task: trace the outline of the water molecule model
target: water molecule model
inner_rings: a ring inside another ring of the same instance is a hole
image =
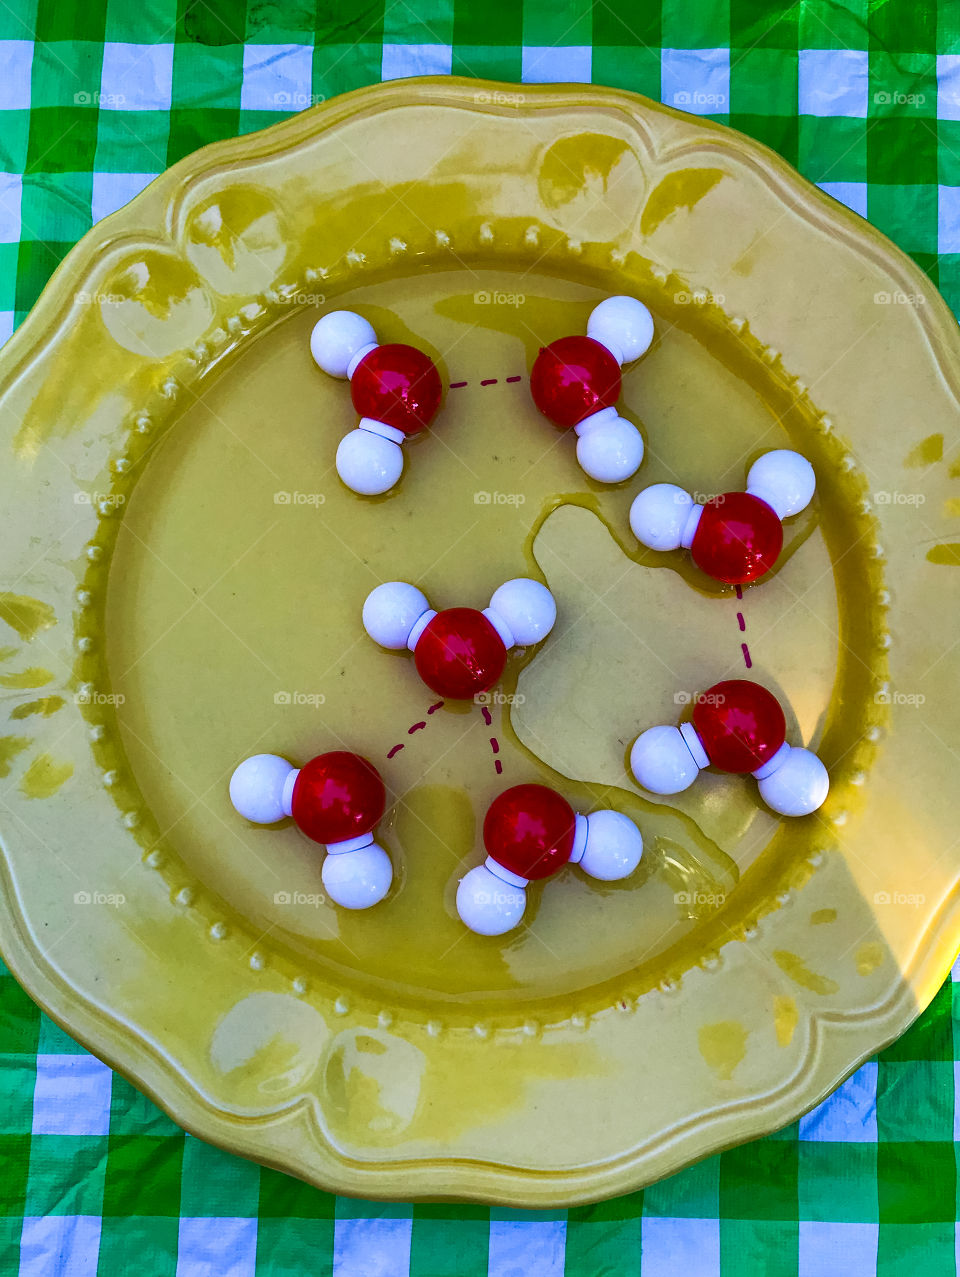
[[[822,761],[808,749],[787,745],[785,717],[779,702],[765,687],[748,680],[727,680],[714,685],[695,699],[692,721],[676,726],[663,725],[649,728],[636,739],[630,752],[630,767],[639,785],[656,794],[671,795],[687,790],[702,769],[711,766],[728,773],[754,775],[762,799],[771,810],[785,816],[804,816],[817,810],[828,796],[829,778]]]
[[[332,311],[322,317],[313,328],[310,345],[314,361],[329,375],[350,380],[353,405],[361,417],[358,426],[341,440],[336,456],[337,472],[346,486],[360,495],[378,495],[389,491],[401,477],[404,461],[401,446],[405,439],[426,429],[438,410],[442,396],[442,382],[435,364],[425,353],[412,346],[397,343],[378,345],[375,331],[368,321],[352,311]]]
[[[576,458],[587,476],[604,483],[619,483],[629,478],[639,469],[645,451],[642,436],[630,422],[619,416],[615,406],[621,394],[621,365],[634,361],[647,351],[655,334],[651,313],[643,303],[629,296],[611,296],[600,303],[589,316],[586,336],[576,335],[560,338],[540,350],[531,372],[530,389],[536,407],[560,430],[573,428],[578,437]]]
[[[539,582],[528,578],[515,578],[498,587],[484,611],[456,606],[438,612],[432,609],[425,595],[414,585],[399,581],[387,582],[373,589],[363,605],[362,623],[369,636],[386,649],[411,650],[419,677],[432,690],[445,699],[464,700],[491,689],[502,676],[509,648],[535,645],[547,637],[556,622],[556,606],[551,592]]]
[[[633,501],[629,515],[630,525],[637,539],[648,548],[663,551],[687,548],[696,564],[711,578],[729,584],[746,584],[759,578],[773,567],[783,546],[783,520],[805,509],[815,492],[815,474],[807,459],[790,450],[775,450],[762,455],[749,469],[746,492],[728,492],[700,504],[681,487],[671,484],[655,484],[641,491]]]
[[[327,847],[321,873],[325,891],[335,903],[349,909],[363,909],[376,904],[386,896],[393,878],[392,864],[385,850],[374,840],[373,831],[382,818],[386,800],[385,787],[377,769],[364,757],[348,751],[332,751],[315,757],[298,770],[280,755],[258,754],[242,762],[233,773],[229,785],[230,800],[238,813],[254,824],[270,825],[290,816],[307,837]]]
[[[501,793],[489,806],[483,824],[483,843],[488,856],[483,864],[472,868],[459,883],[456,899],[457,914],[469,929],[484,936],[501,935],[518,926],[526,906],[525,888],[532,881],[550,877],[569,863],[577,865],[590,877],[609,882],[627,877],[638,866],[644,845],[639,829],[626,815],[606,808],[586,816],[577,813],[558,792],[541,784],[519,784]]]

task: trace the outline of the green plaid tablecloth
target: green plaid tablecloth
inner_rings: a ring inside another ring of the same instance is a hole
[[[0,343],[26,314],[58,261],[93,222],[127,201],[164,168],[203,143],[264,127],[320,99],[384,78],[447,72],[512,80],[588,80],[633,90],[729,123],[775,148],[812,180],[876,224],[915,258],[956,309],[960,306],[960,5],[912,0],[807,0],[788,9],[772,0],[409,0],[49,0],[0,0]],[[936,1277],[957,1272],[958,1005],[949,981],[918,1025],[801,1122],[763,1141],[724,1153],[638,1194],[569,1211],[527,1212],[454,1205],[389,1205],[335,1198],[194,1140],[43,1016],[7,974],[0,976],[0,1272],[45,1277],[88,1274],[199,1277],[332,1273],[339,1277],[598,1277],[616,1273],[652,1277],[866,1277],[876,1273]]]

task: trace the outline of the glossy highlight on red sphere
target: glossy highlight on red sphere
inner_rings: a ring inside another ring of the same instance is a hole
[[[504,791],[491,803],[484,820],[483,839],[486,852],[501,866],[522,877],[533,880],[545,878],[556,872],[569,860],[573,847],[575,827],[575,813],[563,797],[548,787],[537,784],[521,784]]]
[[[621,393],[621,374],[619,365],[608,349],[594,339],[584,336],[572,336],[559,339],[540,350],[532,368],[530,386],[533,399],[538,409],[560,428],[572,427],[599,410],[615,405]]]
[[[754,581],[768,571],[777,560],[783,544],[783,531],[781,521],[772,507],[759,498],[744,492],[732,492],[711,499],[705,505],[691,545],[691,555],[699,567],[709,576],[729,584],[744,584]]]
[[[351,393],[354,406],[360,415],[389,425],[409,436],[417,433],[427,427],[439,408],[442,395],[442,383],[435,364],[424,352],[406,344],[385,344],[372,349],[358,364],[351,380]]]
[[[449,699],[468,699],[493,687],[501,676],[506,662],[507,651],[496,629],[480,611],[468,608],[451,608],[440,612],[429,622],[415,646],[414,657],[417,670],[424,683],[439,695]]]
[[[783,744],[785,739],[785,718],[778,700],[765,688],[749,680],[726,680],[715,685],[697,697],[693,712],[693,724],[712,765],[726,772],[743,774],[753,772],[765,764]]]
[[[370,833],[382,818],[386,802],[385,786],[377,770],[364,758],[349,751],[333,751],[315,757],[301,769],[295,782],[292,797],[292,816],[299,828],[311,839],[324,844],[334,843]]]

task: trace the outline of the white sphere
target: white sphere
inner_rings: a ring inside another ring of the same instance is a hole
[[[579,464],[588,476],[601,483],[619,483],[633,476],[641,464],[644,453],[644,446],[641,434],[630,422],[618,416],[606,420],[592,428],[584,430],[578,439],[576,451]]]
[[[284,809],[282,798],[285,785],[290,774],[295,770],[286,759],[272,754],[258,754],[247,759],[238,766],[233,773],[229,785],[230,800],[237,812],[251,822],[259,824],[273,824],[289,814]]]
[[[375,905],[385,897],[392,883],[393,871],[389,856],[379,844],[374,842],[353,851],[332,854],[328,853],[324,859],[321,874],[325,890],[334,903],[348,909],[363,909]]]
[[[692,496],[677,485],[663,483],[653,485],[642,490],[633,501],[629,514],[630,526],[638,540],[650,549],[665,551],[679,548],[684,529],[694,505]]]
[[[643,840],[640,831],[630,818],[616,810],[604,809],[587,815],[588,832],[585,850],[578,864],[589,876],[599,880],[613,881],[625,878],[635,870],[641,859],[643,848]]]
[[[338,447],[336,457],[336,468],[341,479],[348,488],[361,495],[379,495],[391,489],[399,479],[403,469],[403,453],[399,445],[370,431],[355,429],[343,437]]]
[[[507,625],[517,645],[528,646],[541,642],[551,631],[555,623],[557,614],[555,601],[549,589],[539,581],[529,578],[516,578],[506,582],[495,591],[490,602],[490,609],[498,614]]]
[[[367,597],[363,605],[362,623],[369,636],[382,647],[394,650],[404,650],[411,631],[416,622],[429,608],[429,603],[425,595],[416,587],[405,582],[396,581],[385,583],[375,588]]]
[[[653,318],[648,308],[640,301],[630,296],[620,295],[606,298],[591,313],[587,327],[587,335],[607,347],[621,365],[633,361],[646,352],[652,342],[654,334]]]
[[[809,814],[820,807],[826,799],[829,789],[829,777],[825,766],[815,754],[803,748],[790,748],[783,762],[773,773],[758,782],[760,794],[767,806],[783,816],[800,816]]]
[[[310,340],[311,353],[318,366],[329,374],[339,378],[346,378],[351,361],[357,353],[366,346],[377,344],[376,333],[368,321],[356,313],[344,310],[330,312],[322,317],[313,328]]]
[[[805,509],[814,495],[816,484],[815,474],[812,466],[806,458],[791,450],[774,450],[763,455],[751,466],[747,479],[747,491],[770,504],[782,520]]]
[[[630,756],[631,769],[639,785],[653,793],[662,794],[675,794],[688,788],[696,778],[700,770],[683,738],[678,727],[664,725],[651,728],[642,733],[633,744]]]
[[[524,913],[526,898],[524,889],[507,883],[494,874],[483,864],[469,871],[459,883],[456,900],[458,914],[468,928],[478,934],[488,936],[501,935],[517,926]]]

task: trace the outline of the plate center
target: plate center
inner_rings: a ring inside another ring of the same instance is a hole
[[[679,717],[687,697],[720,678],[754,675],[783,691],[794,711],[793,729],[817,743],[837,679],[838,617],[831,559],[814,511],[796,521],[782,570],[739,602],[668,557],[638,551],[626,516],[640,486],[671,480],[700,495],[743,487],[749,461],[768,448],[803,445],[800,411],[783,418],[707,333],[674,329],[652,303],[659,337],[652,351],[625,374],[623,405],[647,438],[644,468],[621,490],[604,490],[584,479],[571,439],[555,432],[530,403],[527,371],[539,345],[582,328],[601,291],[552,277],[466,269],[368,285],[337,297],[335,305],[364,311],[384,341],[411,341],[432,353],[450,390],[430,434],[407,446],[404,478],[390,497],[362,501],[340,485],[333,464],[338,439],[356,423],[347,385],[322,375],[310,359],[308,338],[317,310],[298,311],[250,344],[184,411],[155,450],[123,513],[106,598],[107,657],[126,757],[153,818],[148,842],[170,853],[170,885],[196,884],[198,910],[241,927],[267,956],[275,949],[326,980],[389,997],[505,1004],[578,992],[646,967],[653,980],[667,971],[669,948],[736,897],[740,877],[769,847],[779,828],[746,782],[716,776],[669,805],[642,799],[623,769],[623,754],[642,727]],[[556,680],[534,678],[538,663],[550,660],[550,642],[516,685],[526,657],[513,657],[501,693],[486,707],[442,706],[417,679],[409,656],[385,654],[364,635],[359,617],[366,593],[382,580],[405,579],[422,585],[434,606],[484,606],[502,580],[542,569],[561,602]],[[578,807],[618,806],[639,820],[647,846],[641,869],[625,884],[594,884],[572,868],[528,894],[527,926],[497,941],[472,936],[452,907],[458,878],[483,856],[478,834],[486,806],[501,789],[530,779],[552,784]],[[292,827],[256,828],[233,813],[226,791],[230,772],[249,753],[277,752],[298,763],[333,747],[356,749],[380,767],[393,802],[379,833],[397,869],[394,892],[376,909],[351,915],[323,900],[319,850]],[[626,685],[607,666],[607,652],[630,652]],[[572,619],[582,620],[580,641],[562,637]],[[537,704],[509,703],[530,684]],[[589,687],[589,715],[576,698]]]

